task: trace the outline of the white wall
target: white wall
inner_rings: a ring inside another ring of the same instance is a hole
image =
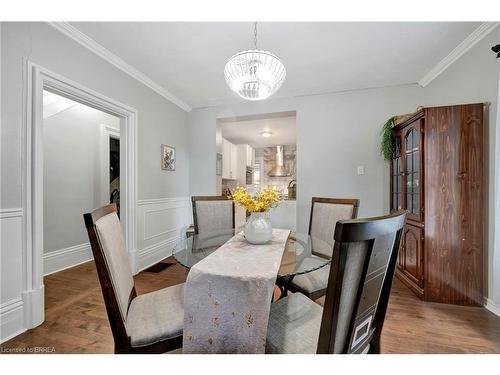
[[[190,181],[191,190],[201,195],[212,194],[215,187],[214,159],[215,151],[215,127],[217,118],[292,110],[297,110],[297,230],[304,231],[307,227],[311,196],[358,197],[361,201],[359,216],[369,216],[387,213],[389,209],[389,178],[387,165],[379,154],[380,131],[383,123],[392,115],[413,112],[419,105],[430,106],[484,102],[490,102],[487,143],[488,183],[488,202],[487,209],[488,221],[486,283],[485,294],[490,302],[489,308],[500,310],[500,223],[495,236],[495,219],[498,215],[494,205],[500,208],[500,199],[495,194],[495,185],[500,181],[500,132],[496,132],[499,76],[499,62],[489,48],[500,40],[500,28],[497,28],[463,56],[425,88],[415,84],[389,88],[363,90],[283,99],[273,99],[262,102],[248,102],[229,107],[217,107],[193,110],[189,115],[191,160]],[[358,176],[355,169],[359,165],[365,165],[365,175]]]
[[[21,140],[23,90],[25,65],[23,60],[27,59],[48,69],[138,110],[139,114],[138,139],[138,200],[187,195],[189,188],[189,163],[187,147],[187,134],[185,127],[187,113],[150,89],[45,23],[4,23],[2,36],[3,102],[2,118],[5,123],[5,134],[2,146],[2,173],[9,177],[9,183],[4,184],[1,195],[2,207],[21,207],[21,178],[19,145]],[[176,147],[177,155],[177,171],[168,174],[160,168],[160,143],[165,143]]]
[[[414,111],[421,101],[422,92],[416,84],[402,87],[369,90],[277,100],[255,103],[245,103],[229,108],[211,108],[194,110],[189,113],[191,162],[191,172],[190,185],[193,194],[211,194],[215,187],[214,164],[211,160],[216,151],[215,136],[217,118],[297,110],[297,229],[303,231],[307,230],[308,216],[311,197],[324,195],[343,197],[357,197],[361,198],[360,215],[365,216],[382,214],[388,210],[388,168],[379,155],[378,141],[381,124],[394,113],[405,113]],[[365,165],[365,175],[358,177],[356,170],[358,165]]]
[[[87,106],[75,103],[76,105],[43,119],[43,137],[44,169],[43,184],[44,194],[44,275],[72,266],[87,260],[91,260],[92,256],[87,233],[83,225],[83,214],[107,203],[102,201],[101,192],[103,185],[109,189],[109,182],[102,181],[101,174],[108,161],[101,153],[101,138],[105,136],[101,126],[105,125],[119,131],[120,123],[119,118]]]
[[[141,83],[45,23],[3,23],[1,37],[1,109],[0,178],[1,182],[0,201],[0,227],[2,232],[0,262],[0,341],[25,330],[23,301],[21,297],[26,288],[23,279],[23,242],[26,238],[23,228],[25,209],[23,199],[24,185],[23,155],[22,148],[25,141],[23,123],[23,103],[25,99],[26,61],[32,62],[137,110],[138,116],[137,245],[140,269],[170,254],[173,241],[181,226],[191,221],[187,211],[172,208],[171,200],[184,201],[189,195],[189,171],[188,134],[186,126],[187,113]],[[161,171],[159,146],[163,143],[175,146],[177,154],[177,170],[173,172]],[[144,213],[155,210],[165,216],[164,225],[152,227],[155,233],[141,231],[140,224],[153,215]]]

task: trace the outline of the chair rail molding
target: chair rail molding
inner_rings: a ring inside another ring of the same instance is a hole
[[[77,42],[81,45],[116,67],[151,89],[166,99],[187,112],[191,112],[191,107],[173,94],[140,71],[132,66],[91,38],[73,26],[66,22],[48,22],[48,24],[60,32]]]
[[[425,87],[429,84],[448,68],[457,60],[491,32],[500,24],[500,22],[484,22],[446,56],[428,72],[422,77],[418,83],[420,86]]]
[[[33,328],[44,321],[43,250],[43,132],[41,131],[43,123],[43,90],[46,89],[96,109],[104,111],[120,118],[121,144],[123,151],[122,185],[125,191],[122,195],[122,225],[124,229],[125,244],[128,252],[132,270],[137,270],[136,214],[137,196],[137,132],[138,114],[136,110],[33,63],[26,59],[25,79],[24,116],[22,134],[22,144],[23,148],[22,167],[25,172],[22,185],[23,207],[23,284],[22,292],[25,314],[25,328]]]

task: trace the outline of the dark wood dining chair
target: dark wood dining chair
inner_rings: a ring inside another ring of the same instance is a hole
[[[182,337],[184,314],[184,284],[177,285],[137,296],[132,273],[123,239],[121,225],[116,212],[116,204],[110,204],[83,215],[89,238],[95,262],[108,317],[114,340],[114,353],[161,353],[177,349],[182,347]]]
[[[309,233],[311,240],[312,251],[314,255],[331,259],[334,240],[335,225],[339,220],[356,219],[359,205],[359,199],[326,198],[312,197],[309,226]],[[315,300],[325,295],[328,281],[328,277],[330,270],[330,266],[325,266],[315,271],[306,274],[294,276],[291,280],[284,279],[279,281],[279,285],[286,291],[297,292],[301,293],[314,300]]]
[[[212,233],[224,230],[230,230],[234,228],[235,224],[235,205],[233,200],[229,199],[225,196],[193,196],[192,201],[194,228],[195,234],[204,233]]]
[[[380,339],[384,322],[400,244],[402,231],[406,217],[406,211],[401,211],[388,216],[340,221],[336,225],[334,237],[335,242],[324,308],[300,293],[290,295],[272,304],[269,321],[266,348],[267,353],[312,354],[380,353]]]

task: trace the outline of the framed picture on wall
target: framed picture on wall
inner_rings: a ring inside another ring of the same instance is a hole
[[[222,163],[223,157],[221,153],[217,153],[216,162],[216,174],[217,176],[221,176],[222,174],[222,167],[223,169]]]
[[[171,171],[175,171],[176,169],[176,161],[175,148],[164,144],[162,144],[161,147],[161,166],[162,170]]]

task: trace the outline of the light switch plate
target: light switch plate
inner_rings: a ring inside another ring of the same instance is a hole
[[[364,166],[358,166],[357,169],[357,174],[360,175],[364,175]]]

